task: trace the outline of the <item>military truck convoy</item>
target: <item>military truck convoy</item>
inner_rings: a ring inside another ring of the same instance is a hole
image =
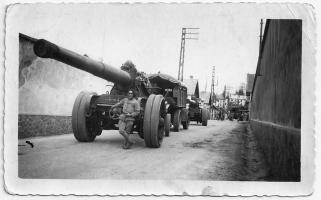
[[[42,58],[50,58],[87,72],[106,80],[115,83],[109,93],[99,95],[94,92],[90,92],[84,91],[79,93],[74,103],[72,111],[72,128],[75,138],[80,142],[91,142],[105,130],[116,129],[121,110],[110,109],[111,107],[125,97],[129,90],[133,90],[141,106],[140,114],[135,120],[134,125],[134,129],[142,139],[143,138],[147,147],[157,148],[160,147],[164,136],[169,136],[171,124],[173,125],[174,131],[179,131],[182,124],[184,129],[188,129],[189,121],[188,112],[186,108],[187,90],[186,86],[181,82],[168,75],[158,73],[147,76],[145,73],[137,71],[136,66],[131,62],[126,62],[118,69],[101,62],[93,60],[87,56],[80,55],[43,39],[40,39],[35,42],[33,49],[36,55]]]

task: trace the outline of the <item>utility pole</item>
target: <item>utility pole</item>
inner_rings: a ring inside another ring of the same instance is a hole
[[[227,107],[229,107],[230,101],[230,99],[232,87],[230,86],[225,85],[224,88],[224,95],[225,93],[224,98],[226,102],[227,99]]]
[[[214,113],[215,115],[213,105],[214,104],[216,100],[215,91],[215,86],[219,85],[218,84],[218,81],[215,85],[215,66],[213,66],[212,73],[211,91],[210,97],[211,101],[210,103],[212,104],[210,105],[211,111],[212,119],[214,119]]]
[[[259,55],[261,51],[262,38],[262,34],[263,24],[263,19],[261,19],[260,26],[260,38],[259,43],[260,41],[259,46]]]
[[[263,23],[263,19],[261,19],[260,22],[260,34],[259,38],[260,36],[259,45],[259,54],[258,59],[257,66],[255,74],[254,82],[252,88],[251,94],[250,96],[250,100],[252,103],[252,95],[253,95],[256,83],[257,77],[262,76],[261,71],[261,62],[260,64],[261,56],[261,49],[263,37],[262,35]]]
[[[262,42],[263,38],[262,34],[263,24],[263,19],[261,19],[260,24],[260,34],[259,38],[260,36],[259,45],[259,60],[261,60],[261,54]],[[257,76],[262,76],[261,71],[261,65],[259,65],[258,68],[258,72]]]
[[[218,81],[215,85],[215,66],[213,66],[212,72],[212,76],[211,91],[211,98],[214,103],[216,99],[215,94],[215,86],[219,85],[218,84]]]
[[[196,32],[192,32],[192,31],[199,30],[199,28],[182,28],[181,45],[180,52],[179,65],[178,76],[178,80],[183,81],[184,64],[185,50],[185,41],[189,39],[194,40],[198,40],[198,38],[196,36],[200,33]]]

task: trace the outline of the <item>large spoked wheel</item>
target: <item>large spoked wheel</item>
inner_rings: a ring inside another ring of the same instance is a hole
[[[207,126],[208,118],[208,114],[206,109],[202,108],[201,112],[202,110],[202,126]]]
[[[72,127],[74,135],[75,138],[80,142],[93,142],[97,134],[99,136],[102,130],[99,124],[99,120],[97,116],[90,112],[90,102],[92,98],[97,93],[89,92],[81,92],[77,97],[74,103],[72,113]]]
[[[121,108],[112,108],[114,109],[110,109],[109,112],[109,118],[113,120],[118,120],[121,113]]]
[[[179,132],[181,122],[181,118],[180,113],[181,115],[181,111],[182,110],[178,109],[176,111],[175,109],[173,121],[174,130],[175,132]]]
[[[163,140],[164,135],[165,125],[166,110],[165,101],[162,95],[157,95],[151,94],[147,100],[145,108],[144,119],[143,129],[144,133],[144,138],[145,144],[147,147],[158,148],[160,147]]]
[[[165,123],[164,121],[165,125],[165,136],[168,137],[170,136],[170,132],[171,118],[171,114],[167,114],[165,118]]]

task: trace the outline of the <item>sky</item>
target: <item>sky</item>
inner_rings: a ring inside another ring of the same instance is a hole
[[[134,62],[140,72],[155,73],[159,72],[169,74],[176,78],[178,74],[178,68],[182,27],[197,27],[199,33],[198,40],[186,40],[185,51],[184,78],[189,78],[190,75],[199,80],[200,91],[210,91],[211,83],[212,67],[215,66],[218,84],[214,89],[221,93],[225,85],[236,87],[246,82],[246,73],[255,73],[258,56],[260,23],[260,19],[275,18],[306,18],[311,17],[311,7],[295,4],[256,4],[252,3],[232,4],[217,4],[89,4],[27,4],[15,6],[9,9],[9,13],[15,16],[15,24],[20,32],[32,37],[46,39],[63,47],[102,61],[118,68],[127,60]],[[314,26],[310,22],[302,26]]]

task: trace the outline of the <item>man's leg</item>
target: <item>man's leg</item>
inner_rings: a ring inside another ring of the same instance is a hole
[[[132,121],[126,121],[125,131],[127,136],[128,136],[127,144],[125,145],[127,150],[129,148],[130,148],[133,143],[131,140],[130,142],[129,135],[132,129],[133,125],[134,122]]]
[[[123,136],[125,140],[123,145],[123,149],[124,148],[128,145],[129,137],[127,133],[126,132],[126,122],[121,120],[119,120],[119,133]]]

